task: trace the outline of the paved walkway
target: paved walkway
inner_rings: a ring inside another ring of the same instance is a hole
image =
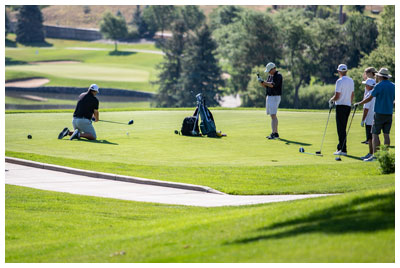
[[[178,183],[167,186],[150,185],[142,182],[138,183],[98,178],[51,170],[44,168],[40,168],[5,162],[5,183],[8,184],[22,186],[39,189],[83,195],[135,201],[182,205],[206,207],[231,206],[246,205],[287,201],[324,196],[316,194],[310,195],[256,195],[246,196],[230,195],[224,194],[207,187],[198,186],[197,190],[191,190],[190,184],[182,184],[182,189]]]

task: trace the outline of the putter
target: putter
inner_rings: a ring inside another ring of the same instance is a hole
[[[299,150],[300,154],[301,153],[317,156],[322,156],[320,157],[324,156],[322,154],[312,153],[305,152],[304,148],[302,147],[300,147]]]
[[[330,116],[333,106],[333,104],[329,110],[328,116],[324,132],[323,137],[321,143],[320,150],[315,152],[315,154],[320,155],[322,155],[322,148],[324,140],[326,133],[327,128]]]
[[[347,142],[347,137],[352,123],[356,110],[358,106],[356,105],[355,104],[353,114],[351,120],[347,131],[346,134],[344,141],[342,145],[342,147],[340,151],[342,151],[345,143]],[[334,159],[337,161],[341,161],[340,155]]]

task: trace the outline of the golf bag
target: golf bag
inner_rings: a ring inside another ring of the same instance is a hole
[[[183,122],[181,131],[182,135],[193,136],[199,136],[200,134],[198,123],[199,117],[201,118],[200,129],[202,135],[206,135],[209,137],[217,137],[215,122],[211,112],[210,112],[205,103],[205,100],[201,94],[196,95],[197,103],[197,107],[192,117],[186,117]]]
[[[190,116],[185,118],[182,124],[181,133],[182,135],[191,136],[199,136],[200,134],[200,132],[199,127],[197,122],[198,118],[195,116]]]

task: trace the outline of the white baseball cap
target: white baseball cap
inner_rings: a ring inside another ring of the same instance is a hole
[[[276,65],[274,63],[270,62],[266,65],[266,69],[265,72],[267,72],[267,73],[274,68],[276,68]]]
[[[374,87],[376,83],[376,81],[374,79],[370,78],[369,77],[366,81],[362,81],[362,85],[363,84]]]
[[[92,84],[91,86],[90,84],[89,90],[91,90],[95,91],[99,93],[99,88],[96,84]]]
[[[347,66],[344,64],[340,64],[337,69],[339,71],[343,71],[341,72],[347,71]]]

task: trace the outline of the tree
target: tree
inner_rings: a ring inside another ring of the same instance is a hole
[[[179,15],[183,20],[185,22],[188,29],[193,31],[202,26],[205,20],[205,16],[204,13],[200,10],[198,6],[190,5],[186,5],[179,9]]]
[[[116,16],[112,15],[109,11],[103,17],[103,18],[100,24],[100,32],[108,39],[109,39],[113,40],[115,45],[115,50],[113,51],[117,51],[117,41],[126,37],[127,33],[127,29],[126,22],[123,16]]]
[[[378,30],[374,20],[370,18],[360,14],[356,14],[349,17],[348,21],[344,24],[344,30],[347,37],[348,51],[349,61],[348,59],[347,66],[350,68],[358,66],[358,65],[363,53],[368,54],[378,46],[376,40],[378,36]]]
[[[34,5],[23,5],[19,10],[17,17],[18,21],[17,20],[16,37],[16,41],[23,44],[36,43],[43,43],[45,39],[44,37],[43,24],[42,26],[43,21],[42,14],[38,6]]]
[[[270,61],[275,61],[281,56],[280,45],[280,40],[278,40],[278,29],[273,21],[267,14],[250,10],[242,13],[239,20],[221,27],[214,31],[213,35],[218,44],[218,50],[219,56],[224,64],[225,71],[231,75],[230,84],[229,86],[234,93],[245,92],[250,78],[250,74],[253,67],[258,65],[265,64]],[[260,27],[263,25],[268,25],[268,27]]]
[[[181,20],[177,20],[172,25],[172,38],[166,40],[162,45],[162,49],[165,54],[163,62],[159,66],[160,72],[158,79],[155,83],[160,85],[156,99],[156,103],[157,107],[178,107],[180,104],[180,92],[182,91],[182,87],[179,81],[182,71],[182,56],[185,46],[185,40],[184,36],[186,33],[186,27],[185,22]]]
[[[283,61],[281,65],[289,71],[294,85],[294,107],[298,109],[299,101],[299,89],[304,83],[308,83],[310,76],[316,69],[316,63],[314,58],[315,52],[315,46],[312,34],[312,30],[307,25],[311,23],[306,19],[304,19],[302,12],[288,10],[290,11],[282,12],[276,17],[277,24],[281,30],[280,32],[281,36]]]
[[[385,45],[391,47],[395,47],[395,6],[393,5],[387,5],[389,6],[384,6],[384,9],[381,16],[381,22],[378,26],[379,35],[378,37],[378,41],[379,45]]]
[[[217,45],[211,37],[211,33],[207,25],[203,25],[199,30],[191,39],[184,51],[184,55],[182,63],[182,74],[179,83],[183,84],[179,99],[180,101],[179,106],[186,107],[195,105],[195,95],[201,92],[207,101],[207,105],[212,106],[220,105],[219,104],[220,87],[224,85],[224,82],[221,77],[221,73],[222,73],[215,56]]]
[[[10,26],[9,24],[10,22],[8,16],[7,11],[5,11],[5,37],[7,37],[7,33],[8,34],[10,30]]]
[[[348,59],[347,53],[348,49],[346,37],[341,25],[336,23],[336,19],[332,18],[325,19],[315,18],[310,25],[312,30],[311,33],[313,36],[313,41],[315,48],[315,52],[313,56],[318,67],[313,74],[324,83],[333,83],[338,79],[335,75],[338,64],[343,63],[347,63]]]
[[[162,36],[163,39],[164,30],[168,29],[169,26],[176,17],[176,9],[174,6],[170,5],[154,5],[147,8],[146,8],[143,14],[145,21],[150,27],[150,28],[154,28],[157,30],[161,30]]]
[[[222,5],[224,6],[220,6],[212,11],[209,16],[210,24],[210,29],[213,31],[218,28],[222,26],[224,26],[233,23],[239,19],[240,19],[240,15],[244,10],[243,8],[239,6],[227,5]]]

